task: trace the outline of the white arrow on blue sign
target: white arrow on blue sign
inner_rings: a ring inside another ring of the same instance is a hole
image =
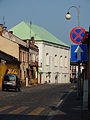
[[[78,45],[71,45],[71,62],[82,62],[87,61],[87,45],[85,44],[80,44]]]

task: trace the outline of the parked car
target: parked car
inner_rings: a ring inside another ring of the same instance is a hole
[[[21,83],[19,78],[14,74],[5,74],[3,78],[2,85],[2,91],[6,90],[13,89],[17,92],[18,91],[20,91],[21,87]]]

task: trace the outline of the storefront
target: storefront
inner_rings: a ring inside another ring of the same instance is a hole
[[[0,90],[2,86],[2,81],[4,74],[8,73],[11,74],[17,74],[15,75],[19,76],[19,70],[20,62],[16,59],[18,58],[16,58],[1,51],[0,52]]]

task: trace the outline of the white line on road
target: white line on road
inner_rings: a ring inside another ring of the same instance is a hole
[[[59,114],[57,113],[61,111],[60,110],[63,105],[65,101],[72,92],[74,90],[70,90],[68,94],[63,98],[65,99],[61,99],[56,106],[56,108],[61,107],[59,109],[55,111],[51,111],[48,115],[47,119],[45,120],[52,120],[54,116],[54,115]],[[65,114],[64,112],[63,114]]]
[[[12,107],[13,106],[4,106],[0,108],[0,112],[4,111]]]
[[[37,107],[37,108],[32,111],[33,112],[28,113],[28,115],[38,115],[46,108],[42,107]]]
[[[59,103],[58,101],[58,105],[57,103],[56,107],[57,108],[62,104],[63,100],[62,98]]]
[[[17,108],[14,110],[8,113],[9,114],[19,114],[29,108],[26,106],[22,106],[18,108]]]

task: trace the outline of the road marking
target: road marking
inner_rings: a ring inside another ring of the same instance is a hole
[[[66,115],[66,113],[63,113],[61,110],[62,107],[65,101],[72,92],[74,90],[70,90],[68,94],[64,97],[65,98],[60,100],[60,101],[56,106],[57,109],[58,107],[60,108],[55,111],[52,111],[51,109],[50,113],[49,113],[47,118],[45,119],[48,120],[52,120],[54,116],[58,114],[60,111],[60,114],[62,114]]]
[[[28,115],[38,115],[46,108],[40,107],[37,108],[32,111],[33,112],[28,113]]]
[[[0,108],[0,112],[1,112],[8,109],[12,107],[13,106],[5,106]]]
[[[62,104],[63,100],[62,98],[59,103],[58,101],[58,105],[57,103],[56,107],[57,108]]]
[[[19,114],[29,108],[26,106],[22,106],[18,108],[17,108],[14,110],[8,113],[9,114]]]

